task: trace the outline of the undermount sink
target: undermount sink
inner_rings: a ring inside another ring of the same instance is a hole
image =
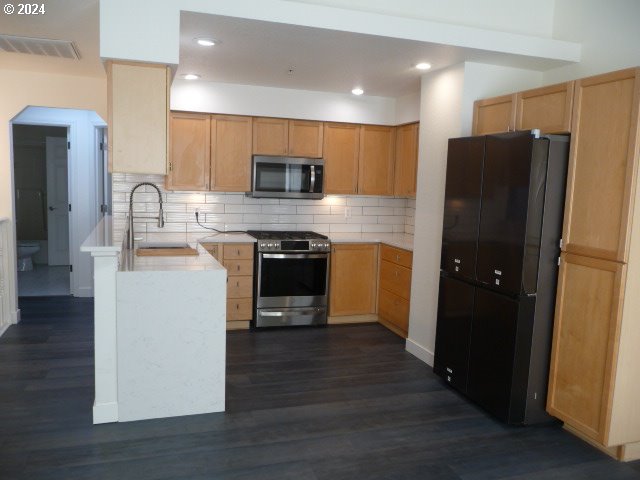
[[[189,244],[185,242],[140,242],[136,245],[138,249],[184,249],[191,248]]]

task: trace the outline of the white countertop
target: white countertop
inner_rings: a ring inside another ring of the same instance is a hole
[[[102,254],[114,255],[118,253],[122,250],[122,244],[116,245],[115,246],[112,238],[113,232],[112,216],[108,215],[101,220],[81,245],[80,250],[83,252],[90,252],[94,256]]]
[[[137,256],[132,250],[125,250],[123,253],[119,271],[124,272],[153,271],[192,271],[215,270],[224,270],[224,267],[198,243],[192,243],[188,245],[197,250],[198,255],[188,256]]]
[[[203,243],[255,243],[256,239],[248,234],[242,233],[216,233],[199,239],[198,242]]]
[[[410,234],[398,233],[329,233],[328,235],[332,243],[383,243],[395,247],[411,251],[413,251],[413,246],[414,236]]]

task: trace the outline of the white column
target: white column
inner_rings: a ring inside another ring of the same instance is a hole
[[[93,424],[114,422],[118,421],[117,360],[116,303],[116,275],[118,268],[119,252],[91,252],[94,259],[94,330],[95,358],[95,399],[93,409]]]

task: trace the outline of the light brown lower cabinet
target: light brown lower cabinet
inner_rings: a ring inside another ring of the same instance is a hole
[[[254,245],[250,243],[202,243],[203,247],[221,263],[227,270],[227,329],[248,328],[252,317],[253,305],[253,257]]]
[[[378,244],[333,244],[331,253],[329,315],[334,316],[360,315],[373,314],[376,310],[377,273],[378,269]]]
[[[408,329],[411,282],[412,272],[411,268],[412,262],[412,252],[382,244],[381,249],[381,255],[378,300],[378,321],[402,337],[407,338]]]
[[[557,298],[547,404],[547,409],[550,414],[562,420],[570,431],[619,459],[624,460],[640,458],[640,389],[638,379],[640,322],[637,301],[630,296],[637,296],[637,292],[631,293],[627,287],[627,265],[623,263],[566,253],[562,253]]]

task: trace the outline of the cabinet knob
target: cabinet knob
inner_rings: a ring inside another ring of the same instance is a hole
[[[240,266],[238,263],[237,267],[237,271],[240,271]]]
[[[237,287],[239,287],[239,281],[237,281],[236,284]]]
[[[396,269],[395,274],[395,276],[398,277],[399,275],[399,273]]]
[[[238,258],[240,255],[240,251],[238,248],[237,252]]]
[[[396,260],[399,261],[400,257],[397,253],[396,258]]]
[[[237,302],[236,306],[236,309],[239,310],[239,304]]]

